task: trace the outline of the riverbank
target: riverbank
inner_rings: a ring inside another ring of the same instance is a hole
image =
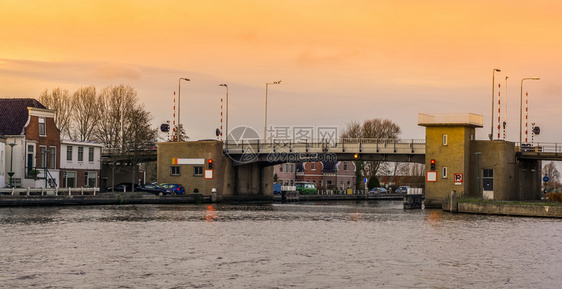
[[[442,206],[443,211],[458,213],[493,215],[515,216],[534,217],[562,218],[562,205],[555,203],[550,204],[550,203],[539,202],[535,203],[531,202],[516,202],[496,201],[467,199],[458,199],[454,201],[448,200],[443,201]]]
[[[194,203],[211,203],[211,196],[193,195],[195,194],[187,195],[159,196],[137,192],[124,192],[122,193],[101,193],[94,195],[6,195],[0,196],[0,207],[19,206],[53,206],[76,205],[105,205],[128,204],[171,204]]]
[[[81,195],[55,195],[29,194],[7,195],[0,195],[0,207],[21,206],[54,206],[77,205],[106,205],[129,204],[180,204],[213,203],[212,197],[198,194],[163,196],[158,196],[146,193],[138,192],[132,192],[112,193],[98,193],[94,195],[89,194]],[[360,200],[402,200],[404,195],[394,194],[390,194],[365,197],[365,195],[300,195],[296,198],[291,199],[290,201],[315,201]],[[238,196],[238,198],[232,198],[224,199],[223,202],[230,203],[237,203],[260,202],[264,203],[281,202],[281,195],[275,195],[272,197],[264,197],[260,199],[252,198],[244,198],[244,196]]]

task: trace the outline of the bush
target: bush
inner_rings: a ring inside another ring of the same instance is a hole
[[[547,193],[546,195],[548,202],[562,202],[562,193]]]
[[[371,176],[368,181],[367,186],[369,190],[373,189],[373,188],[381,186],[379,180],[375,177],[377,176]]]

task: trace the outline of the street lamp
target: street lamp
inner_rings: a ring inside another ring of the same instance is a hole
[[[281,79],[280,81],[276,81],[271,83],[266,83],[266,87],[265,102],[265,111],[264,128],[264,142],[266,141],[266,137],[267,123],[267,101],[268,85],[271,84],[279,84],[281,83]]]
[[[179,142],[180,130],[181,126],[180,119],[180,112],[181,104],[180,106],[181,88],[181,80],[190,81],[190,79],[186,78],[179,78],[178,85],[178,126],[176,132],[176,136],[177,142]]]
[[[11,148],[11,152],[10,167],[10,172],[8,172],[9,178],[9,180],[10,188],[14,187],[13,186],[13,181],[12,183],[14,173],[13,170],[13,147],[17,144],[15,143],[9,143],[9,144]]]
[[[228,127],[228,88],[227,84],[223,83],[222,83],[218,85],[226,88],[226,124],[225,128],[226,132],[225,141],[227,145],[228,143],[228,132],[229,134]]]
[[[494,84],[495,80],[494,79],[496,70],[497,72],[501,72],[501,70],[499,69],[493,69],[492,89],[492,103],[491,107],[492,111],[491,116],[491,132],[489,136],[490,140],[494,139],[493,138],[493,129],[494,117],[493,119],[494,111]]]
[[[520,135],[519,142],[520,148],[521,150],[522,138],[522,94],[523,88],[522,90],[524,80],[540,80],[540,78],[538,77],[530,77],[528,78],[524,78],[521,80],[521,84],[520,103]]]
[[[43,157],[45,161],[44,164],[44,170],[45,184],[45,188],[49,187],[48,186],[47,167],[48,169],[48,155],[50,152],[50,150],[44,150],[44,153],[42,157]]]

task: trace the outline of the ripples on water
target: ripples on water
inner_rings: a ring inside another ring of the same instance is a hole
[[[7,288],[299,288],[556,288],[562,283],[562,223],[557,219],[522,218],[470,215],[455,215],[436,210],[403,210],[401,202],[329,202],[257,205],[153,205],[17,208],[0,208],[0,287]]]

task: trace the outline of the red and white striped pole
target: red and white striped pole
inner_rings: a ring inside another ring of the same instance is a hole
[[[173,109],[173,117],[172,134],[172,141],[175,142],[176,140],[176,102],[175,96],[176,94],[174,90]]]
[[[500,96],[500,92],[501,84],[498,84],[498,139],[501,139],[501,133],[500,114],[500,107],[501,109],[500,101],[501,97]]]
[[[527,92],[525,92],[525,143],[527,143],[527,128],[529,121],[529,93]]]

